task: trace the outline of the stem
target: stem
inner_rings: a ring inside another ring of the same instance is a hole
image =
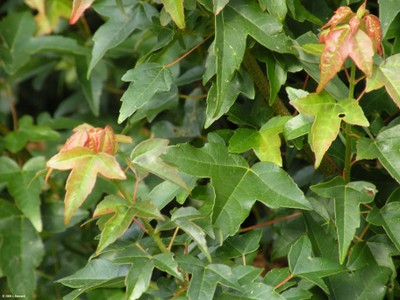
[[[184,54],[175,60],[168,64],[164,66],[164,68],[168,68],[172,66],[180,61],[190,54],[203,44],[210,38],[208,37],[207,37],[198,44],[194,46],[194,47]]]
[[[297,212],[290,215],[272,220],[244,228],[239,231],[240,233],[249,231],[254,229],[271,225],[287,219],[289,219],[301,215],[301,212]]]
[[[152,226],[149,221],[145,218],[141,218],[141,220],[146,230],[146,232],[153,240],[156,244],[160,250],[160,251],[164,253],[168,253],[169,251],[168,250],[163,243],[159,235],[157,234]],[[132,204],[130,200],[130,196],[128,192],[124,189],[119,181],[114,181],[117,187],[125,199],[129,204]],[[137,187],[135,185],[135,196]]]
[[[9,100],[9,103],[13,121],[13,128],[14,130],[18,130],[18,116],[15,104],[14,96],[11,88],[10,85],[6,84],[6,88]]]
[[[152,226],[149,221],[145,218],[141,218],[142,221],[144,225],[147,230],[148,235],[151,237],[158,247],[162,253],[169,253],[168,249],[166,247],[163,243],[159,235],[157,234]]]
[[[169,250],[167,251],[171,251],[174,241],[180,228],[178,227],[176,227],[170,242],[167,248]]]
[[[345,126],[346,137],[345,146],[346,147],[345,154],[345,160],[344,179],[346,184],[350,182],[351,178],[351,169],[352,147],[352,131],[351,124],[346,123]],[[352,63],[351,68],[349,82],[349,98],[354,98],[355,80],[356,67],[354,63]]]
[[[276,289],[280,287],[286,283],[293,278],[293,275],[292,274],[288,274],[290,275],[286,278],[284,280],[274,287],[274,289]]]

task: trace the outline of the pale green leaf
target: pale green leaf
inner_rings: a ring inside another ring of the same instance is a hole
[[[81,147],[76,147],[70,150],[63,151],[52,157],[47,163],[47,167],[55,169],[64,170],[72,169],[66,183],[65,208],[65,223],[68,223],[75,211],[80,207],[92,190],[96,181],[96,178],[98,173],[107,178],[121,180],[127,178],[115,158],[109,154],[100,152],[96,154],[91,150]]]
[[[394,102],[400,107],[400,54],[396,54],[388,57],[379,67],[380,71],[378,75],[380,80],[385,86],[386,90],[391,97]]]
[[[288,207],[304,209],[309,209],[311,208],[309,203],[301,191],[288,175],[280,168],[272,163],[262,162],[256,164],[250,169],[244,158],[240,156],[230,154],[224,145],[213,143],[208,143],[202,148],[195,148],[189,145],[181,145],[171,148],[165,157],[166,160],[177,165],[179,170],[193,176],[204,178],[210,178],[216,194],[216,200],[213,210],[212,217],[213,223],[221,229],[224,237],[232,235],[236,233],[240,225],[248,215],[253,204],[257,200],[272,208],[283,207]],[[225,175],[230,173],[230,177]]]
[[[19,295],[24,295],[28,298],[33,299],[36,286],[36,274],[35,270],[41,262],[44,254],[44,247],[38,234],[30,223],[13,205],[6,201],[0,199],[0,268],[2,272],[7,278],[8,285],[12,293]]]
[[[397,15],[400,11],[400,3],[396,1],[390,0],[378,0],[379,6],[379,15],[381,23],[382,33],[383,38],[385,36],[387,32],[389,27],[394,20]]]
[[[127,201],[117,196],[113,195],[107,195],[98,205],[93,213],[93,217],[105,215],[112,214],[112,217],[106,216],[107,220],[102,226],[101,231],[100,240],[96,250],[96,254],[100,253],[108,246],[114,242],[122,235],[123,235],[130,225],[135,214],[134,210],[128,205]]]
[[[338,102],[334,100],[334,98],[327,93],[319,93],[321,94],[312,93],[303,98],[299,98],[291,101],[291,104],[302,113],[315,117],[311,130],[312,148],[315,154],[315,167],[317,168],[321,162],[324,155],[329,148],[331,144],[336,138],[339,132],[340,126],[342,120],[350,124],[362,126],[369,126],[369,122],[364,115],[363,111],[356,100],[348,98]]]
[[[119,280],[124,279],[127,274],[128,274],[129,266],[125,265],[116,264],[108,260],[102,259],[91,259],[84,267],[73,274],[56,281],[62,284],[71,288],[81,289],[97,287],[109,283]]]
[[[387,234],[392,241],[400,252],[400,221],[399,223],[400,216],[400,202],[392,202],[387,204],[381,209],[375,208],[370,212],[367,218],[367,221],[377,226],[382,226],[385,230]]]
[[[378,158],[381,163],[384,167],[390,174],[393,178],[400,182],[400,135],[399,131],[400,125],[397,125],[393,127],[388,129],[382,130],[374,140],[363,138],[358,141],[357,148],[357,159],[373,159]]]
[[[280,132],[282,134],[284,125],[292,117],[282,116],[278,116],[271,119],[261,127],[260,131],[251,130],[253,129],[240,128],[236,130],[229,142],[229,151],[232,153],[242,153],[248,150],[253,149],[258,158],[262,161],[272,162],[282,167],[282,160],[280,148],[281,146]]]
[[[170,70],[156,63],[144,63],[128,71],[121,79],[125,81],[131,82],[127,90],[121,98],[122,104],[118,120],[119,124],[129,117],[142,107],[155,96],[157,92],[168,91],[172,88],[173,80]]]
[[[335,199],[335,221],[337,232],[339,247],[339,260],[342,265],[347,255],[348,250],[353,239],[357,228],[360,226],[360,211],[359,206],[363,203],[368,203],[372,202],[377,191],[374,185],[370,183],[361,181],[345,184],[342,178],[336,176],[334,179],[311,187],[314,192],[321,196]]]
[[[172,19],[178,27],[178,28],[182,29],[185,28],[184,7],[183,2],[185,1],[181,0],[161,0],[163,4],[166,11],[168,12]]]
[[[166,152],[169,141],[165,139],[150,139],[142,142],[135,147],[131,153],[131,157],[134,167],[146,175],[150,172],[183,188],[188,190],[186,183],[176,169],[176,168],[171,165],[164,162],[160,157],[164,153]]]

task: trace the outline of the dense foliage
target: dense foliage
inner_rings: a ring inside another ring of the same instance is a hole
[[[24,297],[28,299],[250,299],[372,299],[398,299],[400,295],[397,273],[400,251],[400,127],[399,120],[400,92],[399,1],[311,0],[4,0],[0,7],[0,289],[3,297]]]

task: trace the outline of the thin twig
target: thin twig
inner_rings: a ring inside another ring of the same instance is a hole
[[[180,61],[190,54],[198,48],[203,44],[210,38],[208,37],[206,38],[187,52],[175,60],[168,64],[164,66],[164,68],[168,68],[172,66]]]
[[[10,86],[11,85],[6,84],[6,87],[9,100],[10,108],[12,116],[13,122],[13,128],[14,130],[18,130],[18,116],[15,104],[15,102],[12,90]]]
[[[286,283],[293,278],[293,275],[292,274],[288,274],[290,275],[286,278],[284,280],[274,287],[274,289],[276,289],[280,287]]]
[[[170,252],[173,245],[175,239],[179,230],[179,227],[176,227],[170,242],[167,248],[169,252]]]
[[[283,217],[279,218],[269,221],[254,225],[244,228],[239,231],[240,233],[249,231],[254,229],[271,225],[287,219],[293,218],[298,216],[301,215],[301,212],[297,212],[290,215]]]

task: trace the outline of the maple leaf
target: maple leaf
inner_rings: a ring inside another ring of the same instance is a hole
[[[382,35],[379,18],[371,14],[365,9],[366,3],[365,1],[354,14],[349,7],[340,7],[335,13],[335,15],[320,29],[324,29],[319,38],[320,43],[325,44],[320,60],[320,80],[316,92],[320,93],[331,79],[340,71],[348,57],[352,59],[358,68],[368,77],[372,76],[373,62],[373,57],[377,52],[382,55],[381,43]]]
[[[119,135],[115,135],[111,127],[107,126],[104,128],[95,128],[87,124],[82,124],[74,129],[74,133],[67,141],[61,149],[59,153],[51,158],[46,165],[49,169],[46,179],[49,177],[53,169],[64,170],[72,170],[66,182],[66,193],[64,201],[65,205],[64,220],[65,224],[67,224],[76,210],[80,207],[92,190],[95,184],[98,173],[106,178],[120,180],[127,179],[114,155],[118,148],[117,142],[130,142],[130,137]]]

